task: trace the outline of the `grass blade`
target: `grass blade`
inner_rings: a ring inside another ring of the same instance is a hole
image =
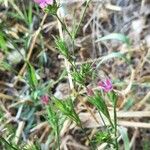
[[[107,35],[103,37],[97,39],[96,42],[107,40],[117,40],[122,42],[123,43],[128,44],[126,45],[130,46],[130,41],[128,37],[122,34],[118,33],[114,33]]]

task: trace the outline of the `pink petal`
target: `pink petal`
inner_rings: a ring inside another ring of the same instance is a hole
[[[44,0],[34,0],[34,2],[39,4]]]
[[[41,98],[42,103],[46,105],[49,103],[49,99],[48,95],[43,95]]]
[[[113,88],[112,84],[110,79],[106,79],[106,80],[101,81],[97,84],[101,87],[100,88],[104,90],[105,93],[106,91],[106,93],[112,90]]]
[[[43,2],[38,5],[42,8],[44,8],[48,5],[44,2]]]
[[[52,5],[53,4],[53,0],[45,0],[46,3]]]
[[[105,86],[103,85],[105,84],[101,81],[97,84],[101,87]]]
[[[106,84],[108,85],[112,85],[111,81],[109,80],[111,79],[106,79]]]

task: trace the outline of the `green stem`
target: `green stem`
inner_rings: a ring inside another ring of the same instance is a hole
[[[117,135],[117,117],[116,108],[116,104],[117,100],[114,105],[114,110],[113,108],[114,114],[114,128],[115,132],[114,130],[115,134],[114,132],[115,136],[115,144],[116,150],[118,150],[118,146]]]
[[[0,137],[1,141],[3,141],[5,143],[11,148],[15,150],[19,150],[13,146],[1,136]]]
[[[70,37],[72,40],[72,36],[67,27],[65,23],[63,23],[63,22],[59,17],[57,14],[55,15],[56,17],[59,21],[63,27]]]
[[[107,126],[104,120],[100,111],[97,112],[99,113],[101,120],[102,118],[102,121],[105,127],[107,127]]]
[[[87,0],[86,3],[86,5],[81,17],[79,24],[77,26],[76,30],[75,30],[73,38],[75,38],[79,29],[80,26],[85,15],[87,9],[91,1],[92,0]]]
[[[59,121],[58,117],[54,111],[53,113],[53,109],[52,111],[51,106],[47,105],[46,104],[46,109],[48,116],[48,122],[49,122],[51,126],[54,131],[54,133],[56,137],[56,139],[58,150],[60,150],[60,144],[59,129]]]
[[[79,125],[82,130],[85,134],[87,138],[87,139],[89,142],[90,146],[92,150],[96,150],[94,149],[95,147],[91,142],[91,141],[89,137],[85,131],[81,123],[80,125]],[[97,148],[95,149],[97,150]]]
[[[56,135],[57,142],[58,150],[60,150],[60,141],[59,132],[59,128],[57,124]]]

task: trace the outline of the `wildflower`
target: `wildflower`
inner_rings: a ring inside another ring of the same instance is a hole
[[[99,82],[98,84],[100,88],[104,90],[104,92],[107,92],[105,93],[112,91],[113,89],[112,83],[110,79],[106,79],[104,80]]]
[[[89,96],[93,96],[94,94],[94,93],[92,89],[87,87],[86,89],[88,97]]]
[[[48,5],[52,5],[53,4],[53,0],[34,0],[34,2],[35,2],[42,8],[44,8],[48,6]]]
[[[48,95],[43,95],[41,98],[42,103],[46,105],[49,103],[49,99]]]

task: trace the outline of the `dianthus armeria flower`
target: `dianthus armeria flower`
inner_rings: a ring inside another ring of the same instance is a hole
[[[48,6],[48,5],[52,5],[53,4],[53,0],[34,0],[34,2],[35,2],[42,8],[44,8]]]
[[[103,91],[107,93],[113,90],[113,86],[111,80],[110,79],[106,79],[101,81],[98,83],[98,86],[103,90],[105,90]]]
[[[49,96],[48,95],[45,95],[41,96],[41,101],[44,105],[48,105],[49,101]]]

